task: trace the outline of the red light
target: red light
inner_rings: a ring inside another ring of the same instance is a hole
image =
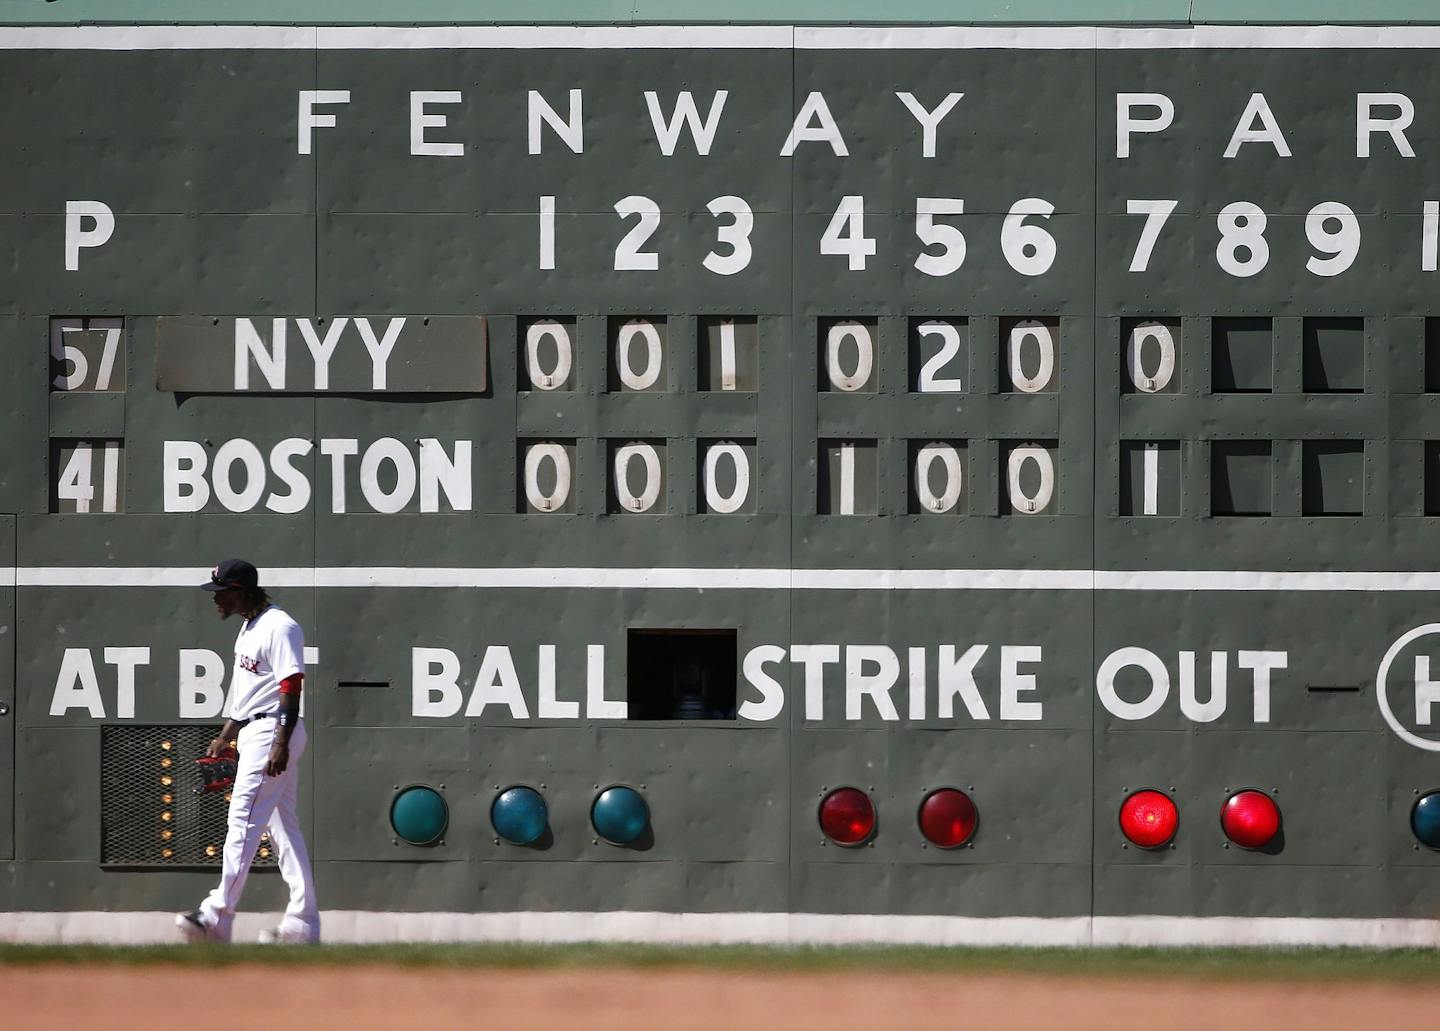
[[[1123,833],[1130,842],[1142,848],[1157,849],[1167,845],[1175,835],[1178,822],[1178,813],[1174,802],[1162,792],[1147,789],[1135,792],[1126,798],[1121,807],[1119,821]]]
[[[950,788],[941,788],[930,793],[922,802],[919,813],[919,824],[923,835],[932,844],[940,848],[951,849],[961,846],[974,834],[978,819],[977,810],[970,798],[961,790]]]
[[[836,789],[825,796],[821,802],[819,810],[819,822],[822,830],[828,838],[843,846],[856,846],[864,843],[874,832],[876,820],[875,809],[867,794],[855,788],[846,787]]]
[[[1269,843],[1278,833],[1280,825],[1280,812],[1273,800],[1266,793],[1248,788],[1233,795],[1225,802],[1221,815],[1222,828],[1229,839],[1241,847],[1249,849],[1259,849]]]

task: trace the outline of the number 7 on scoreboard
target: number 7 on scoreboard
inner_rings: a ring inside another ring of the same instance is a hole
[[[1147,271],[1150,258],[1163,226],[1177,206],[1178,200],[1146,200],[1132,199],[1127,201],[1127,215],[1144,215],[1146,219],[1141,231],[1128,271],[1132,273]]]

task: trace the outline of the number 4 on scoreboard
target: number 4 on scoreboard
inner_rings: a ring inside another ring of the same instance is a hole
[[[120,441],[52,440],[52,481],[54,485],[51,511],[59,513],[115,513],[120,511],[123,448]],[[98,485],[96,475],[97,451],[99,456]]]

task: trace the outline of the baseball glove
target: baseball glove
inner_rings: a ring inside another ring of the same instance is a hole
[[[202,783],[194,789],[196,795],[224,791],[233,784],[237,770],[238,753],[234,747],[226,747],[216,757],[206,756],[194,760]]]

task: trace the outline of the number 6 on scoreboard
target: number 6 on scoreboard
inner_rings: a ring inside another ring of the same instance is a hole
[[[1131,273],[1147,271],[1149,261],[1162,228],[1177,206],[1178,200],[1142,200],[1132,199],[1127,201],[1127,213],[1132,215],[1143,214],[1146,218],[1128,269]]]

